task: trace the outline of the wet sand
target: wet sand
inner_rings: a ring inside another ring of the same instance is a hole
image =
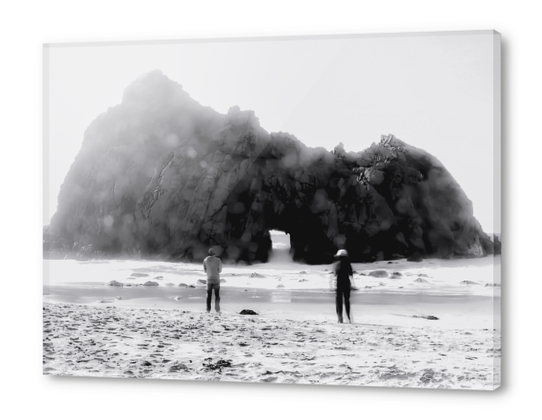
[[[351,314],[354,322],[374,323],[393,326],[423,326],[428,321],[422,317],[432,316],[437,317],[440,328],[457,328],[466,327],[493,328],[493,314],[495,299],[484,296],[423,294],[419,293],[406,294],[359,291],[353,291],[351,295]],[[80,285],[76,288],[70,285],[48,286],[44,301],[51,303],[73,303],[97,306],[114,305],[119,307],[175,309],[202,313],[205,309],[205,300],[206,292],[204,287],[190,288],[168,287],[98,287],[94,285]],[[270,317],[281,319],[332,321],[336,320],[335,309],[335,292],[331,290],[275,290],[252,288],[243,289],[223,287],[221,289],[221,308],[224,313],[237,314],[243,309],[252,309],[262,317]]]

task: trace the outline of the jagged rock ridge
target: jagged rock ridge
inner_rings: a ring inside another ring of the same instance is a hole
[[[307,147],[293,136],[285,133],[266,133],[253,113],[233,106],[225,116],[197,103],[176,83],[156,70],[142,77],[126,89],[121,104],[100,115],[86,131],[83,144],[60,190],[58,210],[45,232],[44,245],[46,256],[53,257],[68,254],[95,256],[124,255],[176,259],[201,260],[211,245],[216,247],[223,259],[235,261],[267,261],[272,247],[269,231],[275,229],[290,233],[292,258],[314,264],[330,262],[337,248],[347,248],[355,262],[406,257],[479,257],[493,252],[493,244],[473,215],[472,204],[450,174],[435,157],[392,136],[383,136],[380,142],[359,153],[346,153],[340,145],[332,151]]]

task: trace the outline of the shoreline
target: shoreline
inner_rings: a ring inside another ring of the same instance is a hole
[[[351,311],[354,319],[370,321],[382,325],[409,326],[424,324],[415,317],[433,316],[438,318],[439,328],[449,329],[473,326],[492,328],[494,304],[500,304],[500,299],[474,295],[441,295],[421,293],[413,294],[405,294],[381,293],[363,290],[351,292]],[[44,303],[67,304],[80,304],[98,307],[111,305],[121,308],[184,310],[196,313],[204,311],[206,292],[204,286],[186,289],[181,289],[174,287],[143,287],[122,289],[110,287],[74,287],[70,285],[49,286],[49,294],[43,296]],[[325,290],[243,289],[222,287],[221,292],[221,301],[222,311],[231,314],[239,313],[243,309],[252,309],[262,317],[273,317],[279,319],[330,321],[335,320],[335,291]]]
[[[406,261],[377,263],[366,265],[353,264],[355,272],[353,282],[356,289],[352,291],[351,300],[354,315],[362,319],[372,318],[379,324],[402,325],[415,315],[437,316],[442,328],[469,326],[473,322],[488,328],[498,321],[496,311],[500,305],[500,282],[495,276],[495,268],[501,259],[485,258],[464,267],[465,261],[429,260],[423,265]],[[95,305],[113,304],[120,307],[164,308],[197,311],[203,310],[205,297],[205,277],[201,265],[176,263],[129,261],[85,262],[61,261],[56,263],[46,262],[43,301],[54,303],[77,303]],[[252,266],[235,267],[225,266],[221,275],[221,294],[223,310],[234,313],[244,309],[252,309],[264,316],[283,318],[324,320],[335,318],[331,266],[312,267],[286,261]]]
[[[500,279],[496,278],[494,268],[500,266],[500,255],[472,260],[427,260],[422,263],[409,262],[405,260],[389,261],[368,264],[356,263],[352,264],[354,272],[353,282],[355,287],[368,291],[419,292],[429,293],[498,295],[500,291]],[[148,281],[155,282],[159,286],[174,286],[197,287],[206,279],[201,264],[189,263],[175,263],[134,260],[110,260],[88,261],[64,260],[43,260],[44,268],[44,286],[64,284],[92,284],[104,286],[113,281],[127,287],[138,287]],[[330,283],[333,278],[331,265],[309,266],[289,261],[278,261],[250,266],[236,266],[224,265],[221,275],[223,286],[229,287],[302,290],[313,289],[325,290],[330,288]]]

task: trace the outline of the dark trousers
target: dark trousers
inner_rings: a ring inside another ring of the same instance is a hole
[[[208,313],[211,309],[212,293],[214,289],[215,297],[215,308],[216,312],[220,312],[220,284],[215,284],[211,283],[210,285],[208,282],[207,287],[207,294],[206,307]]]
[[[337,288],[336,293],[336,310],[339,322],[343,322],[343,297],[344,299],[344,305],[349,322],[350,320],[350,287],[345,287],[341,288]]]

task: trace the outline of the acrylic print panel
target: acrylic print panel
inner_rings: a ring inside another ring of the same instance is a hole
[[[491,31],[468,32],[81,44],[45,45],[45,161],[43,342],[44,374],[59,375],[306,384],[492,390],[500,385],[500,35]]]

